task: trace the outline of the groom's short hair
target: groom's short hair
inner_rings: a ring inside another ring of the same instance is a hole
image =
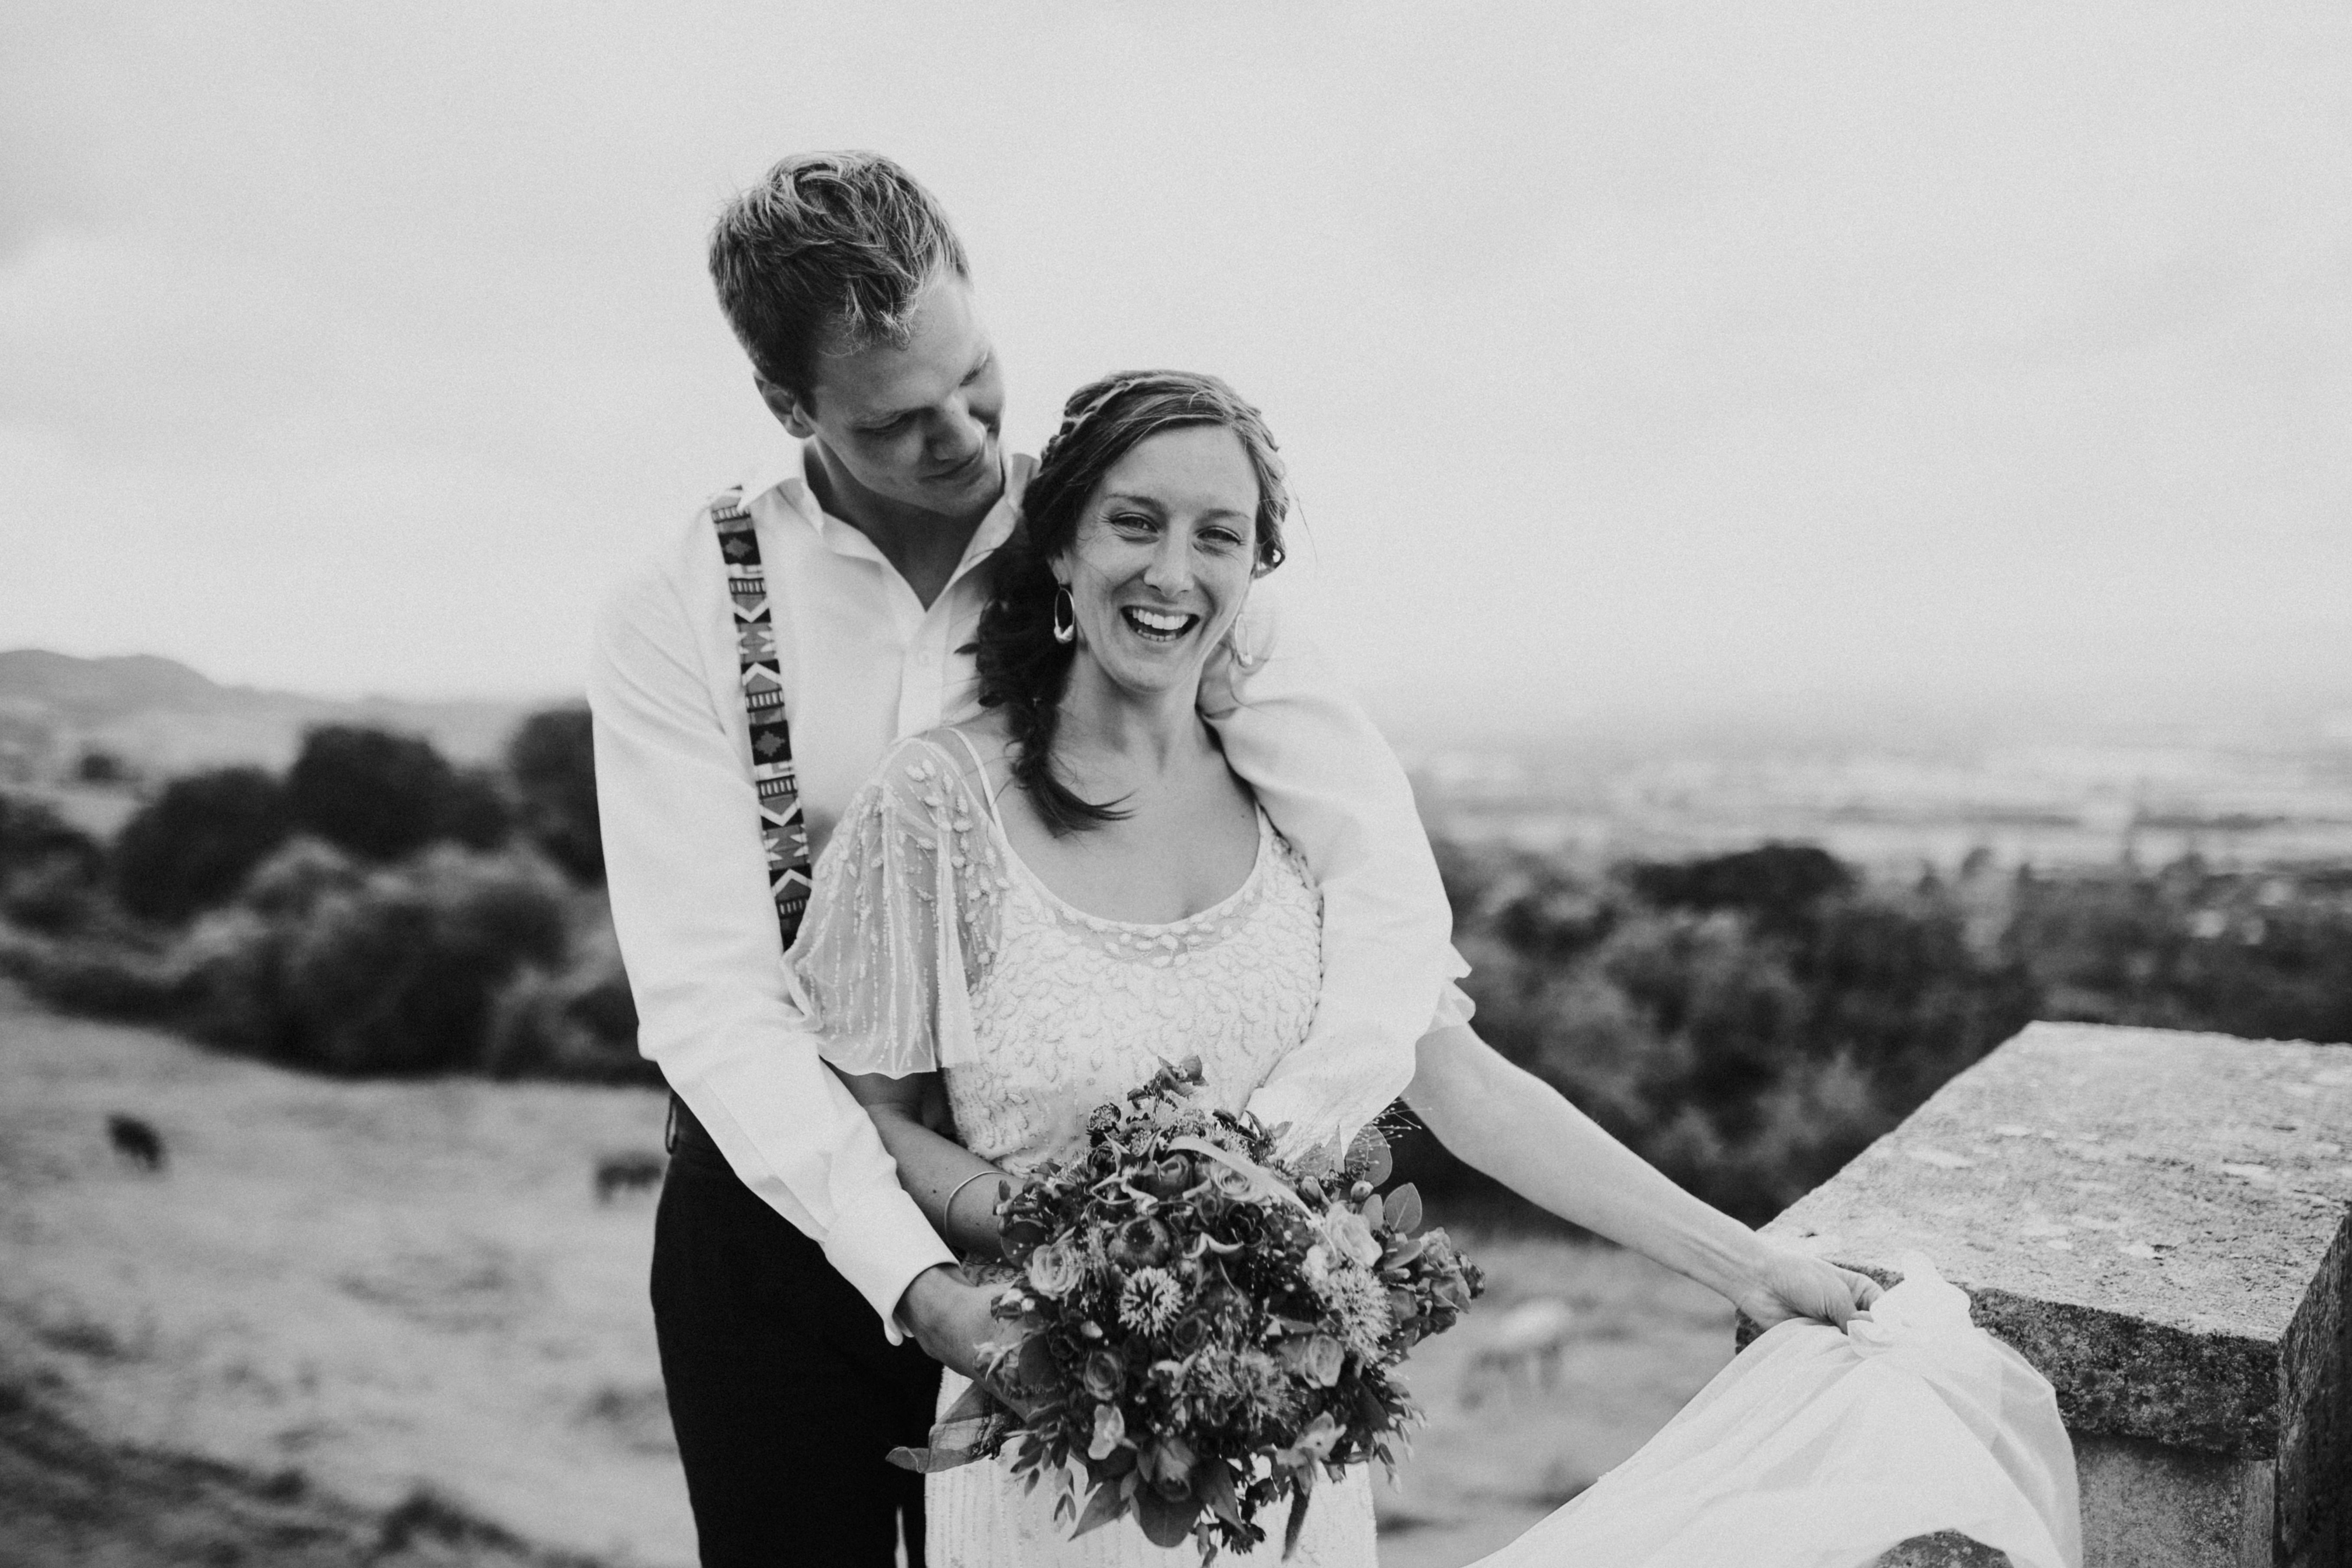
[[[722,310],[758,374],[805,398],[812,389],[819,353],[858,350],[878,341],[907,342],[912,308],[925,287],[945,269],[968,278],[967,254],[939,202],[895,161],[870,152],[795,153],[775,163],[760,182],[726,204],[710,234],[709,263]]]

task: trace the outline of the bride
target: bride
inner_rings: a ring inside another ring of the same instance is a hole
[[[1255,579],[1280,563],[1286,495],[1274,442],[1256,412],[1215,377],[1146,372],[1102,380],[1076,394],[1024,497],[1024,531],[1009,546],[976,647],[983,716],[899,742],[851,805],[817,867],[813,901],[787,967],[830,1061],[870,1111],[910,1191],[940,1233],[961,1250],[993,1253],[1001,1180],[1083,1147],[1085,1116],[1171,1060],[1199,1055],[1209,1101],[1236,1110],[1307,1033],[1321,981],[1319,897],[1306,867],[1225,763],[1196,708],[1204,668],[1233,630]],[[1773,1244],[1682,1191],[1475,1037],[1467,999],[1452,990],[1433,1005],[1407,1102],[1454,1152],[1553,1211],[1708,1284],[1763,1324],[1811,1319],[1842,1327],[1879,1296],[1871,1280]],[[1054,1488],[1023,1490],[1002,1464],[974,1464],[928,1478],[926,1556],[938,1568],[1197,1563],[1193,1548],[1157,1549],[1130,1518],[1072,1542],[1053,1515]],[[1318,1489],[1293,1561],[1305,1568],[1371,1568],[1376,1555],[1369,1466]],[[1572,1503],[1522,1542],[1549,1531],[1539,1561],[1574,1562]],[[967,1386],[951,1354],[940,1409]]]

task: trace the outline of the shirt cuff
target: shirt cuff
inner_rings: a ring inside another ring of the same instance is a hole
[[[893,1188],[856,1207],[840,1210],[827,1234],[824,1247],[830,1264],[869,1301],[881,1319],[888,1342],[896,1346],[907,1337],[907,1330],[897,1315],[901,1300],[914,1279],[933,1266],[956,1264],[957,1258],[902,1189]]]

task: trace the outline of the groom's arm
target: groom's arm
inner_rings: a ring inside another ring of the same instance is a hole
[[[1468,971],[1451,945],[1452,916],[1409,784],[1391,748],[1334,673],[1296,630],[1283,626],[1277,605],[1261,591],[1235,637],[1251,662],[1222,658],[1203,687],[1203,704],[1236,771],[1251,784],[1282,832],[1306,857],[1322,891],[1324,972],[1317,1013],[1307,1040],[1277,1066],[1249,1104],[1266,1123],[1292,1122],[1295,1135],[1327,1142],[1336,1130],[1349,1135],[1401,1095],[1414,1075],[1416,1042],[1436,1017],[1458,1021],[1442,1004],[1449,982]]]
[[[754,789],[730,726],[741,721],[715,701],[697,614],[725,615],[719,593],[705,606],[656,565],[641,572],[614,593],[599,616],[589,675],[598,797],[613,915],[639,1018],[639,1042],[752,1192],[822,1246],[830,1262],[877,1308],[894,1343],[901,1336],[897,1310],[918,1275],[954,1258],[904,1190],[868,1115],[821,1060],[815,1041],[785,992],[777,915],[770,896]],[[707,563],[714,584],[724,581],[715,545]]]

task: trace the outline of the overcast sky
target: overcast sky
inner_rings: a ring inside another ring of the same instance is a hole
[[[2352,23],[2328,5],[129,5],[11,3],[0,43],[0,645],[177,656],[218,679],[331,692],[534,694],[576,690],[589,608],[617,566],[780,441],[710,300],[699,252],[715,205],[789,149],[873,146],[908,163],[958,217],[1011,381],[1013,442],[1031,449],[1070,387],[1104,370],[1160,363],[1220,372],[1264,406],[1292,462],[1307,536],[1297,560],[1321,637],[1386,714],[1471,716],[1533,726],[1602,710],[1846,697],[1927,703],[2095,693],[2159,703],[2180,692],[2352,683]]]

